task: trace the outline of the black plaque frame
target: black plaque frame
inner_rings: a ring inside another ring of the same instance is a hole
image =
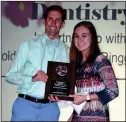
[[[74,99],[75,98],[71,97],[68,96],[74,94],[75,88],[75,79],[76,67],[74,62],[67,63],[59,62],[48,61],[48,65],[47,72],[48,78],[49,76],[47,83],[46,82],[45,95],[45,99],[48,99],[49,94],[50,95],[57,96],[60,100],[64,100],[73,101]]]

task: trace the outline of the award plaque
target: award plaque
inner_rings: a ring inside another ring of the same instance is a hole
[[[74,94],[75,86],[75,77],[76,73],[75,75],[76,69],[75,64],[74,62],[68,63],[58,62],[48,61],[48,66],[47,70],[48,80],[46,84],[45,93],[45,100],[46,98],[47,100],[49,95],[57,96],[60,100],[64,100],[73,101],[74,99],[75,98],[71,97],[68,96]]]

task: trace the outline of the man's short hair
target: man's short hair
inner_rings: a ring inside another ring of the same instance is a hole
[[[50,11],[57,11],[61,13],[62,17],[62,21],[63,23],[66,18],[66,12],[61,6],[57,5],[53,5],[51,6],[50,6],[46,9],[44,13],[43,18],[46,20]]]

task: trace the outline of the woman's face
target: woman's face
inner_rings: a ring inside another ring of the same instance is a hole
[[[91,41],[91,35],[89,29],[84,26],[79,26],[81,27],[77,27],[75,30],[74,35],[74,43],[77,49],[83,53],[89,52],[87,51],[90,49]]]

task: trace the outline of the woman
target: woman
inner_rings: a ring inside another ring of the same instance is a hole
[[[74,104],[80,104],[86,101],[86,103],[83,108],[80,114],[79,116],[74,110],[72,121],[100,121],[109,121],[109,113],[107,103],[108,103],[112,100],[117,97],[119,93],[116,78],[111,64],[109,60],[103,55],[102,54],[98,45],[97,34],[94,26],[91,22],[87,21],[83,21],[79,23],[74,27],[74,29],[72,38],[72,42],[70,52],[70,59],[76,61],[77,65],[76,79],[77,93],[84,93],[87,95],[73,95],[74,99]]]

